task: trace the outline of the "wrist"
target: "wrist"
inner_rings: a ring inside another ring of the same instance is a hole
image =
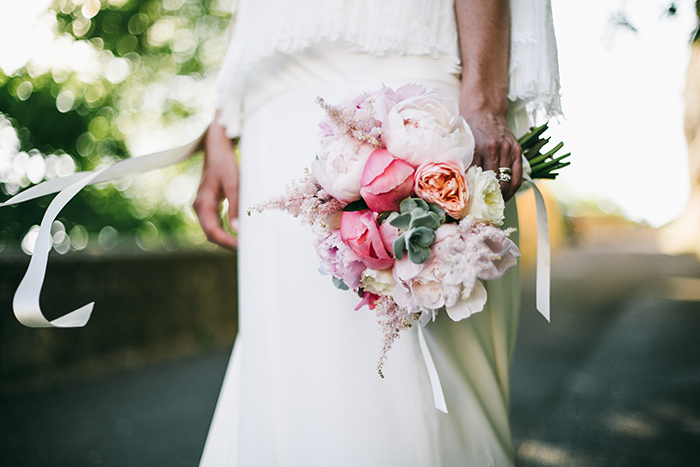
[[[508,111],[508,101],[503,93],[502,97],[495,93],[473,92],[463,88],[460,98],[459,106],[460,114],[465,117],[476,115],[488,115],[497,118],[501,118],[505,119]]]
[[[217,111],[214,119],[207,130],[207,133],[205,139],[205,143],[207,146],[211,145],[224,146],[228,146],[232,147],[233,143],[231,139],[227,136],[225,127],[218,123],[219,111]]]

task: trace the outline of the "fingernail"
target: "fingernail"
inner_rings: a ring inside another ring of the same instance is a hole
[[[238,218],[235,218],[230,221],[230,225],[232,230],[237,232],[239,228],[239,222]]]

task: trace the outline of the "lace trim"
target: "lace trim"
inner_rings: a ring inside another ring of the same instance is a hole
[[[280,54],[297,54],[322,41],[343,42],[349,51],[381,56],[389,52],[446,59],[449,64],[446,73],[457,73],[461,71],[456,23],[453,0],[306,0],[302,3],[285,0],[243,0],[237,16],[237,23],[229,50],[219,74],[216,105],[220,110],[219,122],[227,128],[227,134],[232,137],[240,135],[243,114],[242,97],[246,92],[246,76],[255,68],[264,67],[269,60]],[[523,102],[532,121],[561,115],[559,76],[557,60],[557,52],[549,0],[511,0],[511,52],[508,100]]]

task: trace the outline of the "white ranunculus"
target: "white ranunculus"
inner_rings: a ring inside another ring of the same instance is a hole
[[[465,120],[459,115],[457,102],[445,96],[443,92],[438,89],[401,101],[389,111],[383,126],[382,141],[391,154],[416,167],[427,161],[454,162],[464,169],[470,165],[473,158],[474,138]]]
[[[393,277],[391,268],[379,271],[367,268],[362,273],[362,285],[365,290],[371,293],[384,296],[386,295],[390,295],[394,289],[396,282]]]
[[[313,232],[317,235],[324,235],[329,233],[334,230],[338,230],[340,227],[340,223],[342,211],[337,211],[332,213],[327,216],[322,220],[314,222],[311,226]]]
[[[505,203],[500,188],[499,183],[493,171],[483,171],[479,166],[472,166],[467,172],[465,177],[467,182],[470,197],[464,211],[464,215],[471,215],[478,221],[484,221],[492,224],[499,225],[503,224]]]
[[[349,137],[336,138],[332,136],[322,139],[318,159],[311,164],[311,171],[319,183],[330,195],[339,200],[348,203],[360,199],[361,178],[364,166],[370,154],[376,149],[372,146],[367,144],[358,145],[355,140]]]

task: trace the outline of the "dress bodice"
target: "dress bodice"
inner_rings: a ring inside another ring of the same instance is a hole
[[[426,56],[444,61],[447,73],[459,74],[460,70],[459,41],[453,0],[241,0],[232,39],[219,75],[217,91],[217,107],[221,111],[220,121],[225,125],[230,136],[238,135],[243,116],[242,98],[247,92],[247,78],[252,70],[265,67],[274,56],[299,53],[323,41],[342,43],[348,51],[381,56],[389,52],[403,55]],[[522,102],[531,114],[538,112],[548,116],[561,113],[559,101],[559,80],[555,41],[549,0],[511,0],[511,47],[509,100]]]

